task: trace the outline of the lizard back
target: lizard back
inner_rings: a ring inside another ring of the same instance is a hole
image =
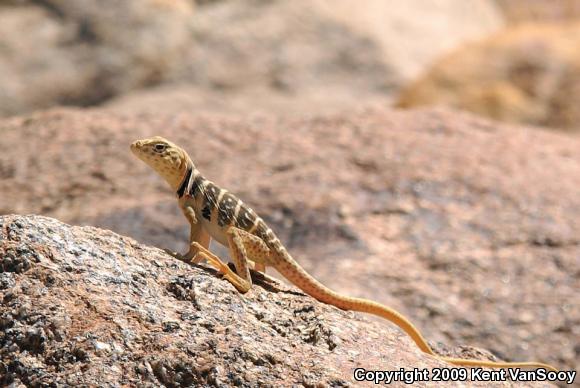
[[[282,245],[279,240],[263,220],[251,208],[235,195],[202,176],[197,169],[193,167],[186,174],[177,192],[179,198],[184,196],[189,197],[199,221],[203,223],[205,228],[215,240],[227,246],[226,230],[230,227],[235,227],[243,230],[260,238],[269,246],[273,248],[278,248]]]

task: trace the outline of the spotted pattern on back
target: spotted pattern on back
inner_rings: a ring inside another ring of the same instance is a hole
[[[217,205],[217,200],[220,192],[220,188],[212,182],[206,181],[205,185],[205,206],[209,207],[209,210],[212,211]]]
[[[234,217],[234,213],[236,206],[239,201],[233,194],[229,193],[225,193],[222,197],[218,206],[218,225],[221,227],[228,225],[232,223]]]
[[[242,204],[237,215],[235,223],[236,227],[246,231],[250,231],[254,224],[256,220],[257,216],[246,204]]]
[[[254,232],[253,234],[257,236],[261,239],[269,246],[277,241],[276,237],[270,228],[261,220],[260,219],[258,226]]]

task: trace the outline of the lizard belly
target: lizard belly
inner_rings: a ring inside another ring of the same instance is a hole
[[[209,221],[208,222],[205,218],[201,218],[203,219],[202,223],[202,227],[207,231],[212,238],[224,246],[228,246],[227,238],[224,227],[220,227],[217,223]]]

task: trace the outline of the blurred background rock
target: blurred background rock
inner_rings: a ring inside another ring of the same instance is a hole
[[[366,0],[363,6],[355,0],[269,0],[129,0],[125,1],[57,0],[0,0],[0,115],[7,116],[59,105],[89,106],[102,105],[119,110],[180,109],[244,113],[251,111],[268,111],[277,113],[322,112],[342,110],[362,102],[406,107],[440,105],[462,109],[499,120],[577,130],[580,62],[579,29],[580,2],[573,0],[457,0],[385,2],[381,0]]]
[[[155,0],[129,0],[125,1],[53,0],[4,1],[0,2],[0,115],[11,115],[56,105],[93,105],[107,102],[109,106],[131,108],[144,106],[198,108],[223,111],[271,110],[297,112],[305,108],[340,109],[362,100],[389,103],[396,92],[409,81],[424,72],[429,64],[444,53],[468,41],[481,38],[503,27],[503,17],[496,5],[488,0],[441,0],[433,3],[420,0],[390,2],[367,0],[364,6],[353,0],[264,1],[260,0],[219,1]]]
[[[465,110],[503,121],[573,130],[580,129],[580,110],[577,102],[580,98],[580,37],[580,2],[573,0],[545,1],[539,0],[525,1],[499,0],[498,4],[504,15],[506,22],[505,28],[480,41],[467,44],[440,58],[418,79],[403,88],[397,103],[399,107],[412,107],[430,105],[443,105]]]
[[[571,129],[577,129],[580,61],[579,28],[580,1],[572,0],[481,0],[399,1],[366,0],[364,6],[353,0],[266,1],[262,0],[137,0],[96,2],[88,0],[0,0],[0,115],[12,115],[57,105],[91,106],[104,104],[115,109],[199,109],[223,112],[272,111],[279,113],[334,111],[364,102],[400,106],[444,105],[511,122]]]
[[[98,104],[115,96],[138,88],[156,84],[167,79],[179,68],[191,44],[191,25],[193,14],[192,4],[185,0],[129,0],[125,1],[56,0],[0,1],[0,114],[9,115],[57,105],[76,105],[85,106]]]
[[[496,0],[504,15],[510,25],[526,22],[559,22],[577,19],[580,14],[580,3],[576,0]]]
[[[578,103],[580,99],[580,22],[569,22],[564,24],[546,23],[526,23],[508,28],[481,42],[465,46],[439,60],[422,77],[405,88],[398,101],[399,107],[408,107],[428,105],[445,105],[469,111],[496,119],[510,122],[559,128],[576,129],[580,128],[580,111]]]

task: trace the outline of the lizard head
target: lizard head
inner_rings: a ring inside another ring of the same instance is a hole
[[[162,137],[154,136],[154,137],[138,140],[132,143],[130,147],[133,153],[152,168],[160,175],[175,189],[178,187],[186,172],[189,164],[193,166],[186,152],[178,146]]]

